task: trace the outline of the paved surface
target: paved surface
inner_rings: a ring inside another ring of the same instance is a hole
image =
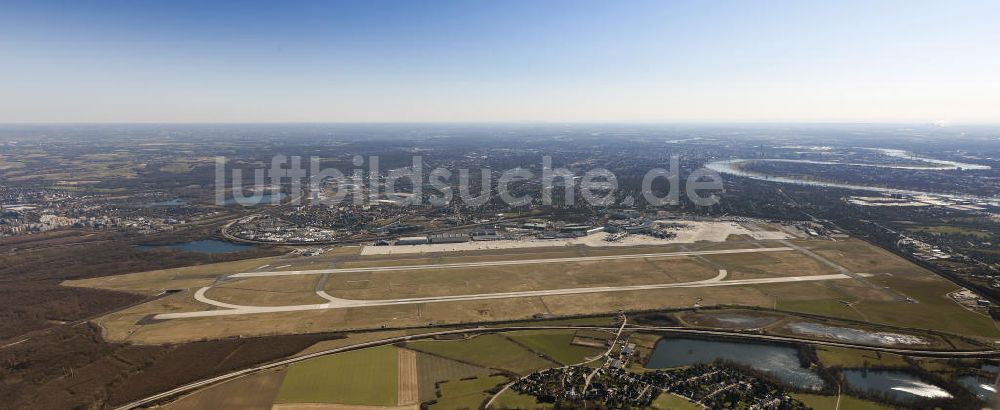
[[[193,297],[200,302],[222,308],[217,310],[157,314],[153,317],[160,320],[252,314],[330,309],[356,307],[397,305],[446,302],[563,295],[660,289],[751,285],[794,282],[819,281],[847,279],[852,277],[844,274],[813,275],[767,278],[730,280],[723,280],[728,273],[721,269],[718,276],[706,280],[689,282],[643,285],[609,286],[491,293],[378,300],[354,300],[337,298],[321,290],[316,292],[329,303],[317,304],[274,306],[260,306],[236,305],[210,299],[205,294],[210,287],[200,288]]]
[[[699,281],[642,285],[608,286],[523,291],[376,300],[357,300],[338,298],[327,293],[321,286],[331,274],[382,271],[402,271],[416,269],[439,269],[484,267],[617,260],[665,257],[690,256],[701,258],[705,255],[795,251],[802,252],[811,257],[820,258],[815,254],[785,241],[785,247],[693,251],[558,258],[417,265],[353,268],[335,268],[315,270],[248,272],[234,274],[225,278],[244,278],[298,275],[321,275],[314,292],[328,302],[319,304],[275,306],[263,306],[241,305],[223,302],[209,298],[206,293],[212,286],[200,288],[194,295],[195,300],[221,309],[202,311],[157,314],[153,318],[161,320],[318,310],[357,307],[397,305],[547,296],[679,288],[756,285],[777,283],[834,280],[851,278],[862,279],[863,274],[853,273],[823,258],[821,260],[838,268],[842,273],[837,274],[730,280],[724,280],[728,272],[721,268],[717,277]]]
[[[520,265],[583,262],[668,257],[710,255],[751,253],[796,251],[794,247],[786,246],[785,247],[738,249],[714,250],[672,252],[660,253],[636,254],[559,258],[515,260],[418,265],[372,267],[356,268],[337,268],[312,270],[269,271],[259,272],[247,272],[230,275],[231,278],[243,278],[294,275],[310,275],[325,274],[392,271],[430,269],[441,269]]]

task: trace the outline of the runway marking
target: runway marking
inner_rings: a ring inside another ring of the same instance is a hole
[[[477,267],[521,265],[556,263],[620,260],[685,256],[713,255],[750,253],[795,251],[793,247],[786,246],[784,247],[716,250],[688,251],[660,253],[616,255],[540,259],[493,261],[418,265],[393,266],[352,268],[338,268],[311,270],[270,271],[260,272],[246,272],[229,275],[230,278],[243,278],[292,275],[308,275],[338,273],[378,272],[407,270],[460,268]]]
[[[235,305],[212,300],[203,295],[208,288],[201,288],[194,296],[202,302],[225,308],[225,310],[216,310],[159,314],[153,317],[162,320],[203,317],[317,310],[340,308],[381,306],[462,301],[551,296],[611,292],[682,288],[752,285],[793,282],[802,282],[847,279],[852,277],[844,274],[813,275],[769,278],[723,280],[727,275],[726,270],[720,270],[719,275],[713,278],[700,281],[677,283],[642,285],[610,286],[491,293],[378,300],[354,300],[337,298],[323,292],[321,296],[330,302],[321,304],[276,306],[257,306]]]

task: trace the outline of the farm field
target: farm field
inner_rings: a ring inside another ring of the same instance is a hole
[[[837,396],[826,396],[801,393],[797,393],[792,396],[816,410],[835,410],[837,407]],[[843,409],[862,410],[889,410],[891,407],[845,395],[841,395],[840,400],[839,407]]]
[[[498,334],[486,334],[465,340],[443,341],[419,341],[406,343],[406,347],[422,352],[478,366],[501,370],[505,370],[522,375],[541,369],[556,366],[560,364],[545,359]]]
[[[521,409],[525,410],[546,409],[550,409],[554,407],[551,403],[538,403],[535,397],[529,395],[521,394],[510,389],[508,389],[496,399],[490,409]]]
[[[972,236],[983,239],[989,238],[993,235],[989,232],[967,227],[943,225],[935,225],[931,226],[924,226],[909,228],[910,231],[923,232],[935,234],[942,234],[946,235],[955,234]]]
[[[563,331],[527,331],[507,332],[506,336],[512,340],[550,358],[564,365],[577,364],[603,353],[603,349],[575,345],[571,344],[576,332],[571,330]]]
[[[163,407],[167,410],[189,410],[235,408],[250,410],[266,410],[271,408],[281,386],[285,374],[283,370],[255,374],[200,390],[169,403]]]
[[[394,346],[382,346],[326,356],[290,365],[275,402],[280,403],[327,403],[382,406],[393,406],[397,404],[397,368],[398,354]]]
[[[508,378],[501,376],[487,376],[473,379],[449,381],[440,384],[440,389],[441,397],[428,408],[445,410],[454,409],[473,409],[478,408],[491,396],[485,391],[506,382]]]
[[[426,402],[436,397],[436,383],[451,380],[459,380],[474,377],[487,376],[495,371],[486,368],[472,365],[430,354],[418,352],[416,359],[420,402]]]

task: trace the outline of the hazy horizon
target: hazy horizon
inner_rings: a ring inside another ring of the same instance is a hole
[[[1000,27],[994,23],[1000,3],[984,1],[936,2],[897,1],[814,3],[780,1],[757,4],[738,2],[438,2],[423,4],[400,2],[181,2],[155,3],[106,1],[82,3],[7,2],[0,6],[0,53],[7,63],[0,67],[0,123],[190,123],[194,124],[247,123],[433,123],[834,124],[1000,124]]]

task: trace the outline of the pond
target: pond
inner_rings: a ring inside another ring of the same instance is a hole
[[[801,366],[797,349],[789,346],[682,338],[662,338],[657,344],[646,365],[647,368],[670,368],[700,363],[710,363],[720,359],[735,362],[774,376],[788,384],[807,389],[820,389],[824,383],[819,376],[810,370]]]
[[[994,382],[994,378],[990,377],[984,377],[973,375],[965,375],[967,376],[962,376],[957,379],[957,382],[974,394],[980,399],[990,404],[995,404],[997,391]]]
[[[874,370],[851,369],[842,371],[848,384],[855,389],[883,394],[898,401],[910,401],[922,398],[952,398],[951,394],[938,386],[925,382],[908,372],[896,370]]]
[[[189,252],[212,253],[231,253],[249,250],[254,247],[251,245],[239,244],[218,240],[199,240],[190,242],[162,245],[141,245],[137,247],[141,250],[152,250],[166,248],[171,248]]]

